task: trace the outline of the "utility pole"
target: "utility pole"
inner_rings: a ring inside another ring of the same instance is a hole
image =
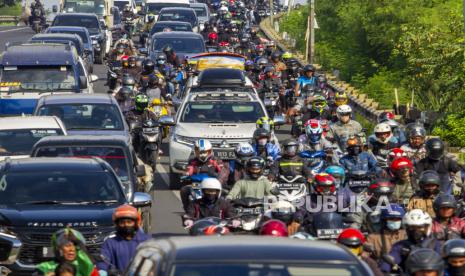
[[[293,4],[294,1],[292,0],[288,0],[288,9],[287,13],[288,17],[292,8]]]
[[[314,60],[314,41],[315,21],[315,15],[314,11],[315,7],[315,0],[309,0],[309,12],[307,28],[307,35],[308,33],[307,40],[307,61],[311,64],[313,64]]]
[[[270,19],[271,29],[272,27],[274,31],[273,13],[273,0],[269,0],[270,17]]]

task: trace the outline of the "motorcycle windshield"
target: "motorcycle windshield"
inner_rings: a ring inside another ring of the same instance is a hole
[[[191,181],[194,182],[199,183],[203,181],[205,179],[210,177],[206,174],[196,174],[191,176]]]
[[[313,219],[313,223],[315,230],[324,229],[343,229],[344,227],[342,215],[337,213],[330,213],[322,212],[324,213],[319,213],[314,215]]]
[[[310,159],[315,159],[319,158],[322,159],[326,157],[326,155],[324,151],[311,151],[307,150],[299,153],[299,155],[301,158]]]

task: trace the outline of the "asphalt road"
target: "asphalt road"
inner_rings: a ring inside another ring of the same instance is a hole
[[[181,220],[182,208],[179,196],[179,191],[173,191],[169,190],[169,160],[166,155],[168,152],[166,139],[162,148],[165,154],[161,158],[154,177],[154,184],[150,193],[153,199],[152,210],[152,230],[153,234],[182,234],[186,233],[181,224]],[[28,27],[0,27],[0,52],[4,51],[3,45],[8,42],[24,42],[34,35],[33,31]],[[94,93],[107,93],[107,88],[104,84],[106,80],[106,70],[105,66],[96,64],[94,67],[94,74],[98,75],[100,79],[94,84]],[[282,130],[277,130],[276,134],[281,141],[289,137],[289,129],[286,125]]]

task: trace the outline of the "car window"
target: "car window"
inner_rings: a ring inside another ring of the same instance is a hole
[[[32,148],[37,141],[44,137],[49,136],[53,136],[64,135],[63,130],[54,128],[44,129],[33,129],[24,129],[2,130],[0,132],[0,156],[28,155],[29,155]]]
[[[199,17],[205,17],[207,16],[207,12],[205,8],[203,7],[192,7],[194,10],[198,18]]]
[[[120,112],[116,106],[108,104],[61,104],[59,105],[46,105],[39,108],[38,115],[41,116],[45,115],[48,116],[58,116],[64,123],[67,130],[123,130],[123,123]]]
[[[70,0],[66,0],[64,4],[64,11],[68,13],[94,13],[98,15],[103,15],[104,13],[105,7],[104,0],[90,0],[82,1]]]
[[[72,34],[76,34],[80,36],[83,42],[84,43],[88,43],[88,38],[85,32],[73,31],[57,30],[53,30],[53,29],[49,31],[46,32],[53,33],[59,33]]]
[[[174,21],[189,22],[192,26],[196,25],[196,17],[194,13],[190,11],[162,11],[159,18],[160,21]]]
[[[153,51],[161,51],[165,46],[169,45],[173,48],[175,52],[200,53],[204,53],[204,44],[201,38],[156,38],[154,42]]]
[[[87,28],[90,34],[97,34],[99,31],[99,23],[97,18],[88,16],[83,17],[73,16],[57,16],[53,22],[53,26],[74,26],[83,27]]]
[[[190,5],[189,4],[175,3],[146,3],[145,8],[146,6],[146,13],[149,14],[159,14],[162,8],[169,7],[190,7]]]
[[[151,31],[151,34],[167,31],[169,30],[174,31],[181,31],[192,32],[192,26],[191,28],[190,24],[172,24],[156,23],[153,27]]]
[[[258,102],[192,102],[185,105],[180,121],[187,123],[214,123],[233,122],[252,123],[257,121],[260,117],[264,116],[264,111]]]

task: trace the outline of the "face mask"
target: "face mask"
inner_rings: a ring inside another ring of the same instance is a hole
[[[424,232],[415,230],[407,230],[407,235],[409,240],[414,243],[417,243],[421,242],[425,237],[426,239],[426,234]]]
[[[116,51],[120,54],[122,54],[124,51],[124,49],[119,49]]]
[[[203,199],[207,204],[212,204],[216,202],[218,195],[216,194],[204,194]]]
[[[386,226],[389,230],[394,231],[399,230],[401,226],[401,221],[387,221],[386,224]]]
[[[359,256],[362,252],[362,247],[360,246],[356,248],[349,247],[350,250],[354,255]]]
[[[459,267],[455,267],[450,265],[449,264],[447,270],[449,275],[453,276],[457,275],[457,276],[461,275],[465,275],[465,265]]]
[[[265,146],[267,144],[268,140],[266,138],[264,139],[259,139],[258,141],[258,145],[263,146]]]
[[[163,65],[165,62],[165,60],[158,60],[158,62],[157,60],[158,64]]]
[[[370,221],[375,224],[379,223],[380,221],[380,213],[375,211],[374,212],[373,211],[371,215],[370,213]]]
[[[349,151],[350,155],[357,156],[359,155],[361,151],[360,147],[353,147],[349,149]]]
[[[200,153],[199,155],[199,159],[202,161],[206,161],[208,158],[208,153]]]
[[[117,232],[119,235],[124,237],[129,236],[133,236],[135,234],[136,230],[137,229],[133,226],[134,227],[117,227]]]

